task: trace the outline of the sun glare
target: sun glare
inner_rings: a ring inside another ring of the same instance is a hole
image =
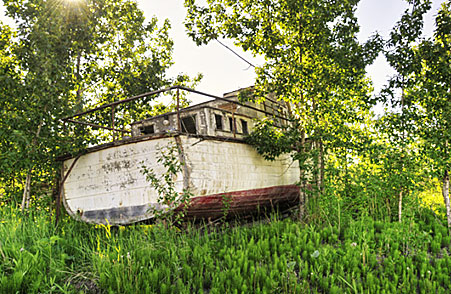
[[[72,13],[83,14],[83,12],[85,9],[87,2],[86,4],[86,0],[59,0],[60,5],[64,8]]]
[[[85,1],[86,0],[61,0],[68,5],[78,5]]]

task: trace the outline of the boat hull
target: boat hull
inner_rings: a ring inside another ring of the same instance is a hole
[[[296,185],[286,185],[284,186],[275,186],[267,188],[245,190],[198,197],[192,198],[186,212],[186,217],[191,218],[215,218],[227,215],[244,215],[270,207],[274,207],[280,204],[291,206],[298,204],[299,194],[299,187]],[[179,207],[178,210],[184,209]]]
[[[68,175],[63,187],[63,202],[69,214],[86,222],[95,223],[126,224],[153,218],[153,209],[166,209],[158,203],[159,194],[150,185],[142,171],[143,166],[161,175],[166,171],[158,159],[160,154],[158,150],[169,144],[178,144],[180,153],[179,157],[183,164],[182,170],[174,177],[175,189],[180,193],[187,188],[193,196],[187,208],[187,216],[203,218],[235,213],[249,213],[259,208],[282,203],[296,203],[299,195],[299,189],[295,184],[299,177],[299,169],[296,162],[292,162],[290,156],[283,156],[273,161],[266,161],[250,146],[242,142],[234,141],[223,141],[213,138],[190,137],[183,135],[172,137],[147,138],[140,141],[124,142],[120,144],[95,149],[81,156],[76,162],[74,158],[64,160],[64,174]]]

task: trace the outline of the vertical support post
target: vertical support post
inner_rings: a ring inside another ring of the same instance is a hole
[[[81,154],[74,158],[74,159],[72,163],[66,173],[65,175],[64,171],[64,162],[62,163],[61,172],[61,173],[63,177],[59,185],[59,187],[56,202],[56,210],[55,225],[57,225],[59,220],[61,207],[62,195],[64,187],[64,184],[69,175],[76,163],[79,159],[81,156]]]
[[[235,139],[236,137],[236,130],[237,128],[235,116],[234,117],[236,106],[234,105],[232,105],[232,113],[233,129],[233,135]]]
[[[57,225],[59,221],[60,216],[61,196],[63,187],[64,169],[64,162],[62,162],[61,165],[61,176],[62,180],[60,181],[58,185],[56,198],[55,201],[55,225]]]
[[[113,105],[111,109],[111,113],[112,125],[113,139],[113,143],[115,140],[115,117],[114,119],[115,115],[115,105]]]
[[[179,88],[177,88],[177,92],[176,96],[177,102],[177,125],[178,131],[180,134],[182,130],[181,126],[180,111],[180,103]]]

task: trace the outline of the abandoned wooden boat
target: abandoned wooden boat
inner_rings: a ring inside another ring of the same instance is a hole
[[[157,161],[159,149],[170,144],[177,144],[179,152],[178,156],[183,165],[175,180],[175,187],[178,192],[188,189],[192,195],[187,210],[187,217],[217,217],[223,215],[227,198],[227,213],[248,213],[258,208],[281,203],[296,204],[299,196],[299,188],[296,184],[299,178],[299,166],[288,156],[281,156],[274,161],[267,161],[250,146],[244,142],[244,137],[253,129],[255,119],[270,115],[284,123],[284,105],[274,100],[267,100],[264,105],[238,102],[236,90],[221,97],[211,96],[214,100],[141,121],[131,124],[131,137],[89,148],[81,155],[73,157],[66,157],[63,161],[62,201],[66,210],[70,215],[91,223],[127,224],[152,218],[155,210],[167,208],[157,201],[159,195],[146,179],[142,171],[143,165],[157,173],[163,174],[165,170],[161,163]],[[196,91],[179,86],[164,90],[177,90]],[[75,122],[72,116],[65,120]]]

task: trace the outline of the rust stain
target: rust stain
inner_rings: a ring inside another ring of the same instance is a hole
[[[179,158],[181,165],[182,163],[183,183],[183,189],[187,190],[188,188],[189,190],[190,182],[190,173],[187,162],[187,158],[183,148],[182,142],[180,136],[176,136],[175,139],[178,148],[179,154]]]

